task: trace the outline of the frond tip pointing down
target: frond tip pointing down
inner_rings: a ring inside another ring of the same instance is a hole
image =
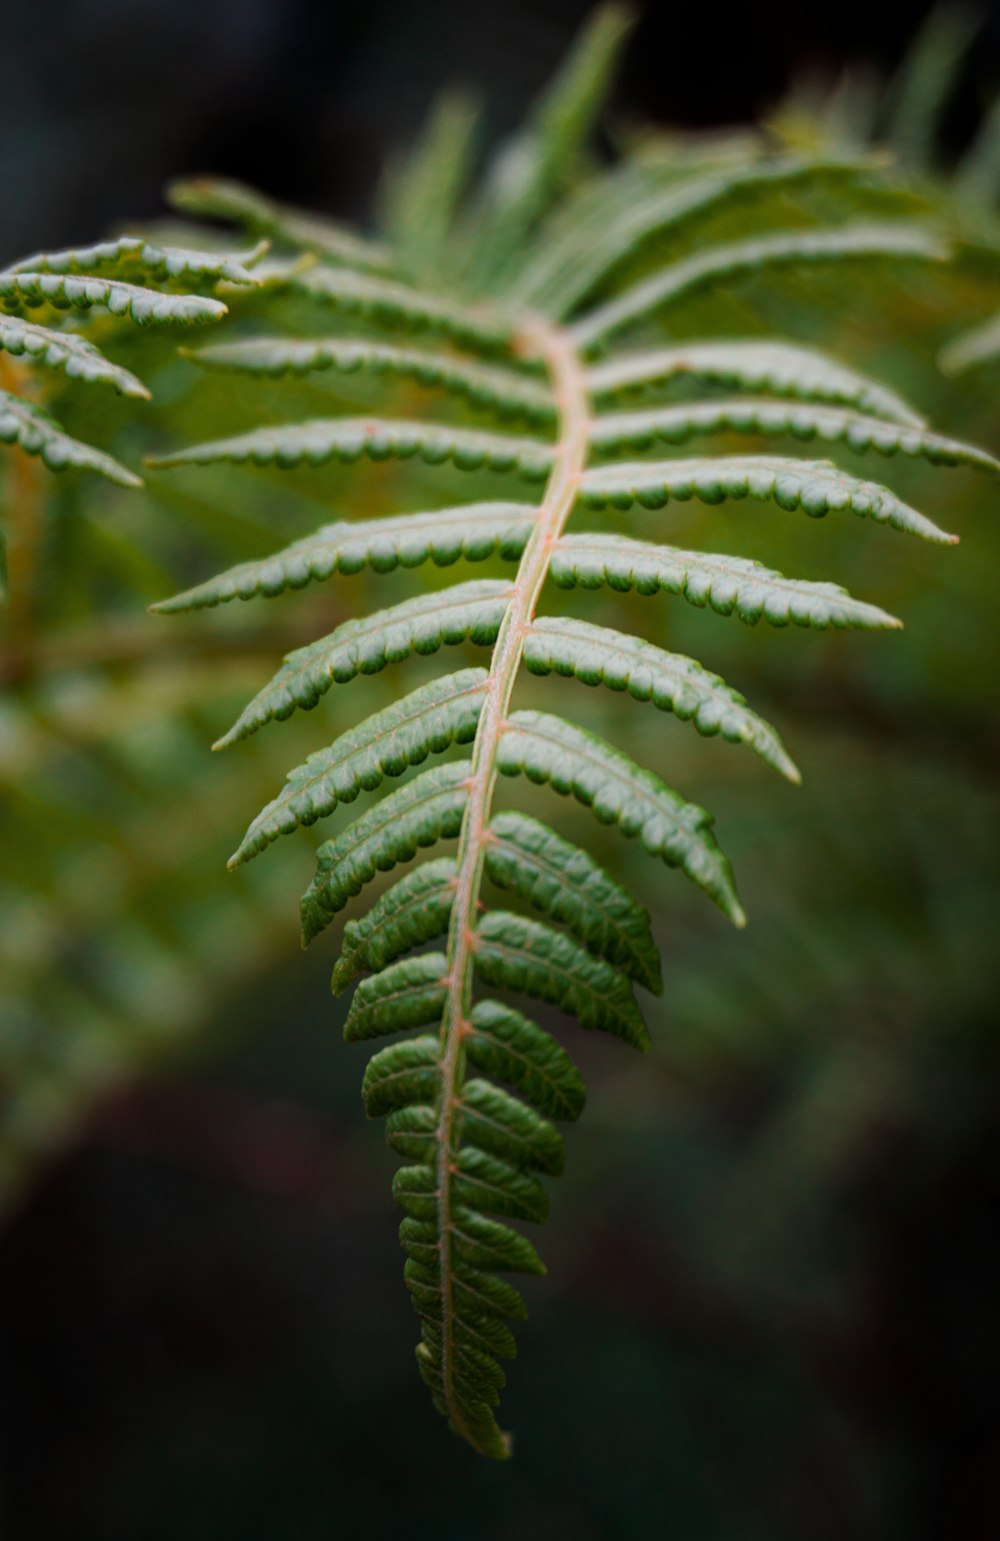
[[[892,490],[827,461],[762,451],[758,440],[778,437],[997,472],[992,456],[934,433],[892,386],[789,338],[725,338],[713,295],[735,281],[773,287],[806,266],[944,260],[941,238],[903,220],[855,222],[861,209],[900,207],[882,167],[856,159],[701,154],[666,165],[641,153],[579,185],[593,111],[628,24],[615,7],[600,14],[564,76],[463,206],[475,112],[451,102],[386,200],[395,244],[364,239],[234,184],[201,180],[176,189],[176,201],[274,240],[278,255],[246,266],[253,285],[218,267],[235,310],[277,307],[277,323],[186,354],[205,369],[307,387],[325,369],[406,390],[403,418],[387,390],[386,414],[270,422],[149,460],[157,470],[224,463],[317,471],[332,462],[422,461],[438,479],[517,472],[538,485],[529,500],[460,503],[375,516],[362,467],[350,505],[313,533],[152,607],[167,613],[271,596],[365,570],[374,575],[495,559],[513,568],[399,597],[290,653],[217,747],[321,703],[331,688],[447,646],[489,648],[487,667],[460,667],[395,698],[311,754],[253,821],[229,865],[239,867],[280,836],[329,817],[372,790],[383,794],[323,841],[301,906],[302,944],[311,944],[358,895],[332,974],[334,992],[354,988],[343,1035],[376,1046],[363,1077],[363,1106],[404,1161],[394,1181],[407,1286],[421,1324],[417,1361],[437,1411],[479,1452],[503,1460],[511,1448],[494,1415],[525,1301],[506,1275],[545,1271],[535,1248],[510,1222],[542,1222],[565,1152],[554,1121],[578,1118],[586,1096],[580,1073],[548,1027],[556,1013],[643,1050],[650,1044],[638,989],[659,994],[662,972],[646,907],[582,847],[525,812],[497,806],[514,777],[572,799],[699,888],[736,927],[746,920],[711,814],[662,780],[656,717],[646,765],[564,714],[520,706],[515,694],[527,673],[561,706],[563,679],[619,692],[752,752],[793,784],[800,776],[777,731],[710,667],[640,636],[548,610],[552,589],[669,595],[752,626],[889,631],[902,623],[831,582],[785,576],[753,559],[643,539],[651,514],[677,501],[752,502],[817,517],[845,511],[943,545],[955,541]],[[152,253],[95,251],[51,263],[68,274],[0,275],[0,305],[129,303],[113,284]],[[816,188],[840,223],[793,229],[771,228],[785,193]],[[659,315],[697,295],[707,336],[686,341],[657,331]],[[698,242],[699,225],[738,208],[749,211],[747,239]],[[677,456],[670,448],[722,433],[748,437],[747,453]],[[634,349],[593,358],[638,328]],[[602,528],[566,527],[602,510]],[[301,316],[306,335],[278,335]]]

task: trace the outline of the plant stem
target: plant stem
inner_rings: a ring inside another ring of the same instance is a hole
[[[441,1367],[444,1401],[455,1430],[478,1448],[477,1440],[464,1422],[454,1388],[454,1312],[451,1251],[452,1193],[461,1135],[461,1093],[465,1070],[464,1039],[471,1030],[472,958],[488,828],[497,773],[497,753],[521,661],[524,643],[556,544],[572,510],[589,443],[589,409],[583,366],[567,331],[533,317],[521,326],[518,342],[525,354],[540,357],[548,370],[558,409],[558,439],[553,466],[531,535],[521,559],[512,597],[494,646],[486,694],[474,744],[468,794],[458,845],[456,887],[448,937],[448,991],[441,1029],[441,1081],[437,1128],[437,1194],[442,1302]]]

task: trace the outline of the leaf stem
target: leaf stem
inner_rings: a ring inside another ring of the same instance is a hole
[[[497,755],[527,635],[548,570],[553,549],[574,507],[578,482],[588,456],[590,419],[584,367],[569,333],[538,317],[529,317],[521,324],[516,341],[525,355],[539,357],[548,371],[558,409],[558,440],[554,447],[554,461],[532,533],[521,559],[511,600],[494,646],[485,701],[473,747],[471,775],[457,855],[457,882],[448,938],[448,993],[441,1026],[441,1078],[437,1125],[437,1190],[440,1278],[442,1296],[441,1369],[444,1402],[454,1429],[478,1449],[481,1444],[464,1420],[454,1383],[455,1330],[451,1249],[452,1193],[461,1135],[460,1097],[465,1071],[464,1038],[469,1031],[472,989],[472,952],[486,848],[485,833],[488,828],[497,773]]]

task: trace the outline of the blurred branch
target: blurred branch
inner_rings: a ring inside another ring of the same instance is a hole
[[[83,667],[151,664],[160,667],[177,659],[212,660],[264,656],[290,651],[316,638],[315,615],[300,614],[283,622],[235,630],[212,630],[202,624],[165,628],[145,617],[67,630],[9,647],[0,656],[0,685],[20,685],[41,674]],[[326,622],[335,626],[343,617],[326,613]]]

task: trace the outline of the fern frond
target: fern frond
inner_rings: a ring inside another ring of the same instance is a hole
[[[602,103],[631,24],[631,15],[620,5],[605,5],[595,12],[564,65],[522,131],[500,149],[487,178],[477,216],[477,237],[470,266],[470,280],[486,286],[508,264],[535,223],[546,213],[553,199],[567,186],[576,171],[597,112]]]
[[[593,423],[591,439],[596,452],[611,453],[624,449],[645,449],[658,442],[680,444],[700,434],[727,432],[769,435],[786,435],[805,440],[816,438],[845,444],[859,454],[871,449],[885,456],[901,454],[945,466],[965,465],[994,472],[1000,471],[1000,462],[985,451],[927,431],[832,406],[752,400],[712,401],[600,415]]]
[[[627,975],[659,994],[662,987],[657,953],[651,937],[648,913],[585,852],[527,815],[510,812],[499,815],[491,825],[486,845],[485,873],[493,884],[516,894],[543,913],[560,921],[597,957],[621,967]],[[409,872],[390,887],[363,918],[346,925],[341,955],[332,975],[335,994],[346,988],[359,972],[378,970],[403,953],[446,933],[456,886],[455,861],[443,857]]]
[[[769,236],[717,246],[671,265],[589,312],[571,327],[573,339],[582,352],[589,353],[605,346],[620,332],[695,291],[720,280],[793,265],[886,258],[944,262],[949,251],[939,238],[908,223],[863,224]]]
[[[615,219],[603,207],[587,212],[583,225],[570,224],[558,240],[545,247],[516,286],[518,303],[540,307],[560,320],[566,319],[597,288],[651,240],[677,234],[700,217],[719,214],[765,191],[794,191],[798,183],[834,179],[871,181],[874,168],[870,160],[788,157],[726,167],[637,197],[633,194]]]
[[[524,1101],[482,1079],[474,1078],[468,1081],[463,1095],[463,1126],[466,1139],[471,1146],[506,1159],[519,1168],[531,1169],[553,1176],[562,1173],[565,1158],[562,1138],[552,1124]],[[391,1141],[393,1130],[390,1122],[388,1133]]]
[[[898,628],[902,623],[876,606],[853,599],[845,590],[831,583],[788,578],[754,560],[713,553],[693,552],[617,536],[589,534],[564,536],[554,552],[551,565],[552,580],[561,587],[596,588],[606,584],[617,591],[651,595],[661,591],[679,595],[698,608],[709,606],[721,615],[734,615],[751,626],[762,618],[779,627],[791,622],[814,628]]]
[[[337,338],[306,340],[279,338],[256,338],[244,341],[185,351],[187,356],[202,367],[265,376],[301,375],[333,368],[344,373],[364,371],[378,375],[387,374],[438,387],[466,398],[471,405],[496,410],[502,417],[523,417],[535,422],[552,423],[556,414],[555,404],[544,385],[511,369],[479,365],[447,355],[371,342]]]
[[[92,471],[126,488],[140,487],[142,479],[110,454],[67,433],[39,402],[22,396],[28,381],[23,366],[37,364],[72,381],[109,386],[123,397],[147,401],[151,394],[133,372],[115,363],[72,325],[63,328],[56,319],[59,312],[106,310],[111,316],[140,326],[216,322],[228,313],[222,300],[189,290],[215,287],[220,283],[256,285],[257,281],[240,260],[230,255],[156,246],[139,237],[126,236],[92,247],[33,255],[0,271],[0,366],[4,388],[0,392],[0,442],[17,446],[55,472],[70,467]],[[15,650],[24,646],[28,632],[41,520],[31,490],[31,473],[19,479],[16,472],[11,481],[9,515],[12,606],[8,622],[8,637]],[[0,592],[7,597],[6,534],[0,530]],[[39,393],[59,387],[59,380],[39,381]],[[46,312],[46,325],[26,317],[34,311]],[[115,329],[105,321],[102,331],[113,336]],[[247,255],[248,262],[261,254],[257,250]]]
[[[354,994],[344,1028],[345,1042],[356,1042],[433,1024],[439,1021],[447,990],[447,959],[443,953],[435,952],[396,961],[380,972],[362,980]]]
[[[516,560],[522,553],[538,511],[531,504],[498,503],[467,504],[462,507],[351,523],[344,522],[328,525],[270,557],[242,564],[175,597],[154,604],[151,609],[159,613],[173,613],[261,595],[269,597],[325,579],[335,573],[354,574],[369,566],[377,572],[415,567],[429,560],[440,566],[449,566],[461,559],[476,562],[496,554],[507,560]]]
[[[322,845],[317,852],[317,871],[301,902],[302,943],[307,946],[353,898],[381,871],[387,871],[441,840],[458,836],[464,814],[471,763],[465,759],[426,770],[350,823],[338,836]]]
[[[562,795],[571,795],[590,809],[602,823],[614,824],[628,837],[637,836],[646,851],[683,870],[740,927],[746,919],[736,898],[730,866],[711,834],[713,819],[704,809],[684,801],[652,772],[641,768],[601,738],[548,713],[524,710],[513,713],[498,744],[497,769],[506,776],[525,775],[534,782],[547,784]]]
[[[494,642],[511,596],[511,584],[487,579],[457,585],[446,591],[421,596],[362,619],[347,621],[329,636],[293,652],[269,684],[250,703],[233,726],[213,747],[222,748],[248,736],[269,721],[286,719],[296,709],[311,710],[333,684],[346,683],[361,674],[371,674],[416,652],[426,654],[466,640],[485,646]]]
[[[685,501],[693,497],[711,505],[730,499],[750,498],[756,501],[772,501],[787,511],[799,510],[816,519],[830,512],[845,510],[936,543],[955,544],[958,537],[945,532],[882,485],[857,478],[826,461],[805,461],[776,456],[747,456],[649,462],[636,462],[593,469],[582,474],[579,497],[589,507],[627,509],[635,503],[653,509],[664,507],[670,500]]]
[[[471,172],[475,137],[480,115],[477,105],[464,95],[446,93],[435,107],[419,144],[404,164],[390,167],[381,200],[384,226],[407,271],[421,277],[434,274],[442,262],[448,261],[449,242]]]
[[[115,240],[51,253],[39,253],[13,264],[8,272],[74,276],[91,275],[121,279],[147,287],[150,282],[183,281],[186,287],[200,284],[214,288],[222,282],[244,286],[256,286],[260,281],[250,269],[268,251],[265,241],[240,257],[220,252],[160,246],[142,237],[124,235]]]
[[[492,307],[470,307],[394,280],[375,277],[353,271],[317,265],[303,269],[294,267],[277,280],[278,285],[320,303],[333,306],[347,314],[369,319],[379,323],[440,334],[461,345],[489,354],[505,351],[512,337],[512,326]]]
[[[5,390],[0,390],[0,443],[15,444],[29,455],[38,456],[50,470],[61,471],[71,467],[93,471],[122,486],[137,487],[143,485],[140,478],[111,456],[69,436],[43,409]]]
[[[59,310],[71,309],[86,311],[96,306],[107,310],[112,316],[128,319],[140,326],[167,324],[203,324],[221,319],[227,312],[226,304],[215,298],[193,294],[167,292],[97,275],[77,276],[69,274],[8,270],[0,273],[0,309],[12,314],[47,306]]]
[[[544,914],[560,922],[592,953],[621,969],[628,976],[658,995],[662,988],[659,957],[651,935],[649,913],[586,852],[528,815],[509,810],[494,817],[487,834],[484,864],[486,875],[495,886],[513,892]]]
[[[437,1041],[433,1035],[419,1035],[377,1051],[368,1062],[362,1082],[362,1100],[367,1115],[372,1118],[385,1115],[400,1107],[433,1102],[438,1088]]]
[[[358,268],[379,271],[392,266],[388,249],[374,242],[366,241],[333,222],[289,208],[238,182],[219,178],[200,177],[173,182],[167,189],[168,200],[182,212],[233,221],[256,234],[274,239],[295,249],[319,254],[328,261],[343,262]]]
[[[370,911],[361,920],[349,922],[345,928],[341,954],[333,972],[331,984],[334,994],[342,993],[359,973],[380,971],[401,955],[416,947],[446,934],[455,891],[456,869],[453,859],[441,858],[422,865],[407,873],[382,894]]]
[[[109,385],[119,394],[135,399],[148,400],[151,392],[132,373],[107,359],[93,343],[76,333],[63,332],[9,315],[0,315],[0,351],[64,373],[70,379]]]
[[[470,668],[428,683],[341,735],[330,748],[316,752],[289,774],[284,790],[256,817],[229,864],[232,868],[252,858],[279,836],[330,814],[341,803],[353,801],[361,791],[374,789],[386,778],[401,775],[408,768],[454,745],[472,740],[483,704],[487,675],[485,669]]]
[[[802,779],[773,728],[747,707],[745,698],[693,659],[668,652],[640,638],[572,618],[544,616],[535,620],[525,642],[524,658],[526,669],[535,674],[555,674],[576,678],[590,685],[605,684],[692,722],[698,732],[706,736],[719,735],[730,742],[745,743],[767,763],[795,784]]]
[[[971,205],[994,205],[1000,185],[1000,96],[996,96],[985,111],[980,124],[971,141],[959,159],[952,184],[957,194]]]
[[[582,1027],[607,1032],[641,1049],[649,1048],[649,1036],[626,978],[610,965],[586,951],[568,937],[534,920],[501,911],[491,911],[479,921],[472,946],[474,972],[488,984],[521,993],[552,1004],[575,1018]]]
[[[930,10],[916,34],[889,89],[891,110],[887,137],[903,163],[919,171],[925,171],[931,163],[939,122],[966,55],[981,24],[980,16],[973,8],[965,9],[960,5],[939,3]]]
[[[456,1204],[489,1215],[540,1223],[548,1218],[548,1201],[546,1192],[537,1179],[511,1164],[485,1155],[476,1149],[463,1146],[456,1163],[454,1196]],[[435,1168],[428,1163],[402,1168],[397,1172],[392,1192],[403,1210],[416,1218],[432,1218],[438,1189]],[[418,1304],[441,1313],[440,1279],[422,1280],[426,1292]],[[526,1312],[522,1303],[512,1302],[499,1313],[512,1319],[524,1319]],[[493,1330],[488,1318],[475,1322],[474,1332],[478,1336]],[[414,1275],[404,1269],[404,1276],[412,1293]],[[454,1300],[452,1306],[461,1321],[462,1313]],[[421,1141],[421,1153],[427,1150],[428,1141]],[[451,1282],[458,1278],[459,1269],[455,1267]]]
[[[192,446],[166,455],[149,457],[145,463],[156,470],[188,464],[202,465],[222,462],[270,465],[287,470],[304,462],[317,467],[335,458],[348,463],[364,456],[376,460],[418,456],[430,465],[452,460],[460,470],[474,470],[484,467],[498,471],[515,470],[528,480],[543,480],[552,463],[552,451],[542,442],[531,439],[424,423],[357,418],[317,419],[276,428],[261,428],[245,434]]]
[[[394,247],[373,248],[232,184],[197,183],[179,191],[182,205],[231,218],[295,251],[254,268],[262,288],[239,305],[256,332],[188,353],[201,367],[280,381],[329,369],[441,388],[468,406],[537,426],[537,438],[438,422],[428,398],[425,421],[346,416],[266,426],[155,457],[156,468],[229,462],[282,467],[413,457],[470,471],[515,471],[545,484],[533,502],[487,502],[327,525],[270,556],[242,564],[153,608],[175,612],[299,588],[334,575],[497,558],[518,561],[515,576],[422,591],[293,652],[219,744],[312,705],[334,684],[449,644],[490,646],[489,668],[462,668],[395,700],[309,757],[252,823],[231,865],[455,745],[472,745],[468,757],[421,770],[322,843],[300,911],[305,945],[378,876],[451,839],[457,849],[398,875],[345,930],[332,984],[340,992],[359,976],[344,1031],[350,1042],[410,1034],[373,1055],[362,1086],[368,1116],[387,1116],[387,1142],[407,1160],[392,1188],[403,1211],[404,1275],[422,1326],[418,1362],[438,1410],[477,1450],[500,1459],[510,1452],[493,1414],[524,1300],[499,1274],[543,1271],[535,1249],[502,1220],[544,1220],[549,1204],[539,1176],[560,1171],[563,1145],[548,1119],[577,1117],[585,1089],[567,1054],[544,1029],[481,989],[518,991],[644,1049],[649,1041],[633,987],[661,988],[647,910],[584,850],[526,814],[496,808],[504,778],[519,776],[575,800],[695,882],[738,927],[745,919],[711,816],[609,742],[558,715],[513,706],[524,672],[605,684],[751,750],[790,781],[799,776],[778,735],[735,690],[697,660],[589,622],[539,612],[547,586],[674,594],[748,623],[885,630],[901,623],[832,583],[789,578],[751,559],[674,548],[610,533],[565,533],[580,509],[659,509],[672,500],[751,500],[818,517],[842,509],[940,543],[954,540],[889,489],[824,461],[756,454],[596,463],[598,455],[720,432],[782,434],[997,471],[993,457],[933,432],[893,389],[793,340],[719,338],[710,312],[706,340],[683,342],[656,331],[661,310],[741,278],[765,280],[815,264],[943,261],[948,251],[936,234],[903,220],[774,229],[785,193],[802,187],[832,221],[907,203],[879,166],[859,158],[717,153],[689,157],[637,152],[579,186],[594,109],[628,24],[616,7],[600,14],[564,76],[463,207],[474,113],[449,103],[386,202]],[[618,411],[625,393],[681,381],[767,396]],[[308,335],[268,336],[252,311],[288,296]],[[723,220],[746,204],[745,238],[698,243],[699,222]],[[648,347],[594,364],[591,357],[631,327],[647,330]],[[308,316],[330,306],[350,318],[347,336],[324,336]],[[658,247],[682,231],[687,254],[649,271]],[[435,346],[412,347],[384,334],[390,327],[431,334]],[[534,916],[489,907],[492,887]]]
[[[942,369],[948,374],[959,374],[969,369],[994,364],[1000,356],[1000,313],[985,322],[962,333],[942,350],[939,360]]]
[[[563,1141],[551,1123],[519,1099],[485,1081],[475,1078],[467,1081],[463,1096],[463,1126],[468,1147],[501,1158],[520,1170],[533,1170],[556,1176],[564,1169]],[[422,1103],[414,1101],[390,1112],[386,1130],[387,1143],[409,1159],[426,1159],[433,1151],[434,1114],[432,1100]],[[492,1303],[502,1305],[508,1315],[523,1319],[527,1314],[519,1297],[507,1294],[508,1286],[500,1286],[488,1275],[476,1281],[477,1292]],[[457,1274],[459,1284],[470,1297],[472,1282],[467,1275]]]
[[[570,1057],[551,1035],[513,1009],[491,1000],[482,1000],[474,1006],[465,1045],[468,1060],[479,1071],[514,1087],[543,1114],[560,1120],[573,1121],[581,1114],[586,1098],[585,1085]]]
[[[925,420],[895,392],[819,352],[791,343],[740,340],[719,342],[694,342],[669,348],[638,351],[615,357],[588,370],[588,389],[596,401],[608,401],[623,393],[665,383],[677,378],[726,387],[765,391],[802,400],[842,405],[916,429],[926,427]]]

